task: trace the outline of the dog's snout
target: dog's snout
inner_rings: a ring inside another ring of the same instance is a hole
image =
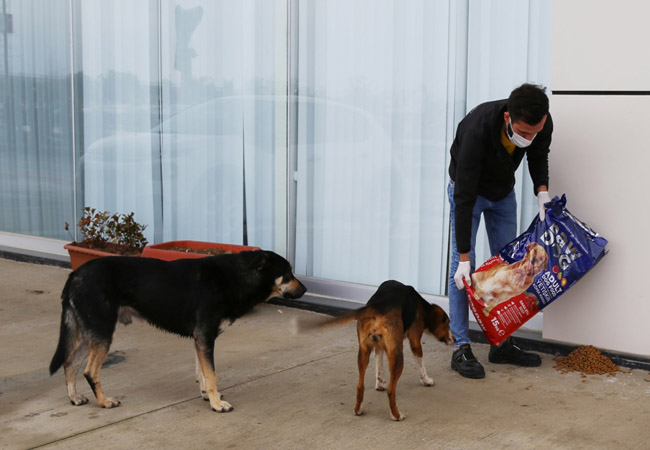
[[[448,328],[448,320],[445,324],[441,325],[435,330],[434,330],[433,334],[439,342],[441,342],[447,345],[451,345],[454,343],[454,339],[452,331]]]
[[[451,330],[450,329],[445,337],[444,336],[443,342],[448,345],[452,345],[454,343],[454,339],[453,334]]]
[[[307,288],[298,280],[294,278],[293,280],[286,285],[286,289],[283,290],[283,296],[288,299],[296,299],[302,297],[307,290]]]

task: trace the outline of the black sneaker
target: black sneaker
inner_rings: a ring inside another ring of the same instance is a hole
[[[537,354],[524,351],[510,338],[498,346],[491,346],[489,353],[489,362],[497,364],[512,364],[525,367],[537,367],[541,365],[541,357]]]
[[[464,344],[452,353],[451,368],[459,373],[463,377],[474,379],[480,379],[485,377],[485,372],[483,367],[473,354],[469,344]]]

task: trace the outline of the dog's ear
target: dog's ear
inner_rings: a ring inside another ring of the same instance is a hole
[[[528,251],[532,250],[536,245],[539,245],[534,241],[530,243],[526,246],[527,250]]]
[[[430,314],[429,322],[429,330],[439,341],[444,342],[448,345],[453,344],[453,337],[449,328],[449,318],[447,314],[440,306],[433,304]]]
[[[432,304],[428,314],[427,320],[428,322],[426,325],[429,329],[431,333],[434,333],[435,329],[437,329],[443,321],[445,313],[444,310],[437,305],[436,304]]]
[[[266,266],[268,259],[268,257],[265,251],[261,250],[256,252],[254,253],[256,253],[250,263],[250,267],[255,270],[260,271]]]

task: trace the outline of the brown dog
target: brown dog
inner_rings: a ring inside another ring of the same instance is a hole
[[[356,415],[363,415],[364,382],[365,372],[369,363],[370,355],[374,349],[376,360],[376,389],[380,391],[387,390],[392,419],[398,421],[404,420],[404,415],[399,412],[396,403],[396,386],[403,369],[403,341],[408,338],[414,356],[418,365],[421,383],[425,386],[432,386],[435,382],[428,376],[422,361],[423,354],[421,340],[424,331],[428,331],[440,341],[449,345],[453,343],[453,337],[449,327],[449,317],[443,309],[429,303],[418,294],[413,287],[391,280],[381,284],[378,289],[365,306],[336,318],[320,322],[318,326],[348,323],[353,320],[357,320],[357,333],[359,342],[358,361],[359,378],[356,393],[356,403],[354,409]],[[383,355],[385,351],[389,362],[390,380],[387,387],[383,372]]]
[[[500,303],[525,292],[532,283],[537,275],[547,268],[548,262],[548,256],[544,248],[535,242],[527,245],[527,252],[523,260],[510,264],[497,264],[484,271],[476,272],[471,275],[473,288],[478,296],[485,302],[484,315],[488,316],[493,308]]]

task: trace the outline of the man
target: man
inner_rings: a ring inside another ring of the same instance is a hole
[[[452,247],[449,284],[450,326],[455,338],[451,367],[466,378],[484,378],[484,368],[472,353],[468,334],[469,318],[468,302],[462,279],[471,286],[470,273],[476,268],[474,247],[481,216],[484,217],[491,253],[495,254],[517,236],[516,200],[514,191],[515,173],[525,154],[538,201],[540,218],[544,219],[545,213],[544,204],[550,201],[548,190],[548,156],[553,126],[549,110],[549,102],[543,87],[530,84],[524,84],[512,91],[508,99],[487,102],[476,107],[459,123],[454,141],[451,146],[450,179],[448,190],[450,204]],[[542,363],[539,355],[523,351],[509,338],[498,347],[491,346],[488,360],[493,363],[510,363],[534,368]]]

